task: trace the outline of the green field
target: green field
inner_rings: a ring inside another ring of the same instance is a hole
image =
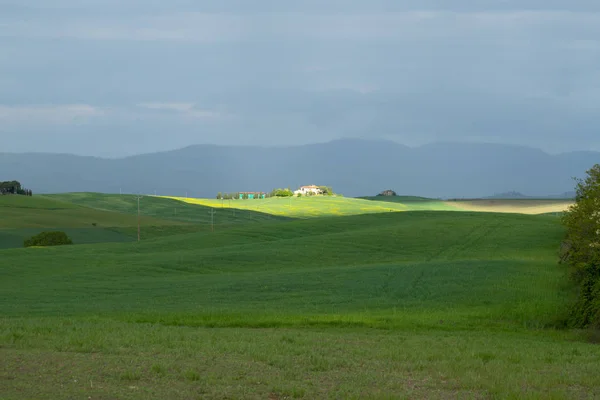
[[[212,222],[209,212],[214,206],[215,212],[215,224],[221,226],[232,226],[250,223],[287,220],[286,218],[252,210],[238,210],[221,208],[221,203],[208,206],[196,204],[191,204],[171,199],[152,196],[144,196],[140,201],[142,215],[157,218],[164,220],[208,226]],[[116,195],[93,193],[68,193],[48,196],[49,198],[93,209],[128,214],[137,214],[137,198],[132,195]]]
[[[134,240],[134,232],[128,233],[137,223],[136,215],[119,213],[79,206],[76,204],[42,196],[29,197],[13,196],[0,196],[0,248],[22,247],[24,239],[28,238],[44,230],[52,229],[65,231],[75,242],[80,244],[104,242],[121,242]],[[183,227],[182,223],[175,221],[168,221],[143,215],[140,224],[150,231],[176,225]]]
[[[14,196],[0,196],[0,249],[7,248],[22,247],[24,240],[44,230],[50,229],[65,231],[76,244],[86,244],[108,242],[125,242],[137,240],[137,200],[135,196],[127,195],[122,196],[93,193],[70,193],[68,194],[28,197]],[[210,208],[187,204],[172,200],[146,196],[140,202],[142,235],[145,239],[171,235],[211,230]],[[216,210],[213,226],[217,229],[225,229],[243,224],[272,221],[278,221],[285,218],[251,211],[230,210]]]
[[[557,217],[500,213],[429,211],[383,212],[348,216],[283,219],[247,210],[248,214],[236,222],[234,215],[224,229],[170,232],[134,243],[103,243],[47,248],[0,250],[0,383],[2,399],[43,398],[139,399],[158,398],[240,398],[273,399],[296,398],[406,398],[429,399],[468,398],[561,399],[600,397],[600,347],[586,342],[584,332],[559,330],[572,296],[564,267],[557,263],[557,250],[564,233]],[[208,213],[206,207],[162,198],[145,199],[149,218],[192,226]],[[133,199],[107,195],[79,194],[47,197],[75,209],[131,216]],[[175,216],[173,205],[187,209]],[[376,203],[365,199],[347,204]],[[287,205],[272,202],[273,209]],[[234,210],[220,209],[221,215]],[[198,226],[206,227],[206,218]]]
[[[169,197],[182,203],[229,209],[235,209],[253,211],[294,218],[312,218],[332,216],[346,216],[370,213],[382,213],[418,210],[429,210],[444,211],[456,210],[458,209],[441,201],[433,200],[425,202],[411,201],[399,202],[373,201],[366,198],[353,198],[318,196],[312,197],[299,197],[279,198],[275,197],[264,199],[242,200],[227,200]]]
[[[273,198],[250,200],[222,200],[197,198],[165,197],[187,204],[199,205],[218,208],[252,211],[293,218],[314,218],[332,216],[340,216],[359,215],[369,213],[379,213],[409,211],[466,211],[534,214],[560,213],[565,211],[574,203],[570,200],[478,200],[446,201],[413,196],[397,196],[389,197],[385,196],[354,198],[315,196],[316,197]]]

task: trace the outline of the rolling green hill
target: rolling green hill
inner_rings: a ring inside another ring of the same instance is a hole
[[[66,194],[28,197],[24,196],[0,196],[0,248],[23,247],[23,240],[45,230],[63,230],[73,239],[75,244],[83,244],[109,242],[124,242],[137,240],[137,200],[135,196],[91,193]],[[172,200],[146,196],[141,199],[141,215],[142,237],[146,239],[170,235],[211,230],[210,207],[182,203]],[[286,220],[284,218],[251,211],[215,210],[214,223],[215,229],[224,229],[238,225],[259,222]]]
[[[564,272],[555,262],[555,251],[564,231],[554,218],[508,214],[437,212],[405,212],[252,224],[213,233],[202,232],[131,243],[101,244],[42,249],[2,250],[0,290],[0,350],[2,374],[9,379],[7,398],[51,396],[56,393],[115,398],[220,397],[251,398],[396,397],[427,398],[486,397],[543,398],[549,390],[554,398],[571,398],[600,393],[599,348],[573,341],[577,334],[544,329],[554,325],[568,303],[569,293],[563,285]],[[35,376],[38,384],[28,385]],[[374,385],[379,394],[371,396]]]
[[[383,196],[352,198],[314,196],[316,197],[286,198],[272,198],[257,200],[225,200],[172,197],[161,197],[179,201],[182,203],[212,207],[221,207],[226,210],[233,209],[258,212],[294,218],[317,218],[331,216],[341,216],[408,211],[462,211],[495,212],[526,214],[543,214],[564,212],[573,202],[569,200],[479,200],[445,201],[414,196]]]
[[[145,216],[149,216],[166,220],[204,225],[208,226],[211,222],[210,210],[215,208],[215,216],[214,223],[219,226],[232,226],[249,223],[288,220],[285,218],[267,213],[248,210],[222,209],[220,202],[207,205],[183,202],[168,198],[152,196],[144,196],[140,201],[141,213]],[[137,198],[133,195],[123,195],[92,193],[67,193],[50,195],[48,197],[54,199],[94,209],[110,211],[128,214],[137,214]]]
[[[220,207],[261,212],[279,216],[298,218],[315,218],[331,216],[346,216],[373,213],[382,213],[417,210],[452,210],[457,209],[438,201],[428,202],[395,202],[373,201],[362,198],[352,198],[316,196],[310,197],[271,198],[256,200],[226,200],[171,197],[170,198],[184,203],[214,207]]]
[[[23,247],[23,240],[45,230],[63,230],[78,244],[105,242],[118,242],[134,240],[134,231],[126,232],[137,226],[137,220],[136,216],[115,212],[88,208],[57,199],[41,196],[0,196],[0,248]],[[167,221],[147,216],[143,216],[140,223],[149,231],[164,230],[166,226],[178,225],[183,228],[183,223]]]
[[[70,397],[143,399],[152,398],[423,398],[592,398],[600,395],[600,348],[583,342],[580,333],[556,330],[571,299],[563,268],[556,261],[556,252],[564,231],[555,217],[498,213],[416,211],[291,220],[270,218],[249,212],[246,223],[232,224],[226,229],[160,237],[133,243],[105,243],[66,247],[0,250],[0,381],[5,399]],[[81,194],[65,207],[131,216],[131,200]],[[151,198],[145,205],[165,222],[171,206],[200,207],[174,200]],[[183,212],[178,223],[188,223],[199,208]],[[61,204],[67,197],[53,196],[46,206]],[[42,203],[30,209],[42,214]]]
[[[491,214],[459,214],[422,212],[349,217],[259,225],[250,230],[239,228],[213,234],[204,233],[145,241],[137,245],[100,245],[79,247],[6,251],[3,255],[5,270],[12,278],[4,281],[2,290],[10,300],[2,306],[3,315],[74,315],[94,313],[113,314],[117,303],[120,311],[161,315],[148,321],[168,319],[171,312],[190,313],[190,324],[202,324],[205,319],[220,315],[214,322],[219,325],[255,324],[270,319],[274,325],[301,324],[308,319],[335,321],[339,318],[356,318],[359,325],[392,325],[416,318],[435,324],[443,313],[448,321],[469,326],[469,318],[492,317],[514,323],[549,324],[561,300],[558,288],[561,272],[553,263],[555,246],[563,231],[555,220],[547,218],[507,217]],[[29,274],[28,287],[36,296],[32,298],[10,283],[24,278],[23,273]],[[79,302],[80,296],[99,297],[93,304]],[[81,279],[89,282],[79,289],[75,283]],[[53,301],[36,302],[37,295]],[[21,269],[22,261],[27,260],[28,270]],[[72,260],[66,266],[62,258]],[[538,283],[531,288],[532,278]],[[405,312],[396,313],[399,306]]]

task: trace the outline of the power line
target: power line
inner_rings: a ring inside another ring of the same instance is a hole
[[[137,201],[137,206],[138,210],[137,215],[137,227],[138,243],[140,240],[140,199],[144,197],[143,195],[138,195],[137,197],[136,195]]]
[[[214,214],[217,212],[213,209],[212,208],[209,212],[209,213],[211,216],[211,232],[214,232]]]

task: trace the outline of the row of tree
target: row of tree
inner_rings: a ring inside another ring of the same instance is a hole
[[[32,196],[32,191],[28,189],[22,187],[21,183],[18,181],[0,181],[0,195],[5,195],[12,194],[19,195]]]
[[[578,181],[576,195],[576,203],[562,219],[567,231],[566,239],[562,246],[561,261],[569,264],[571,277],[577,288],[578,296],[569,316],[569,325],[573,327],[582,328],[590,327],[600,331],[600,165],[596,165],[588,171],[586,179]]]
[[[260,192],[254,193],[253,199],[257,199],[276,197],[290,197],[294,196],[294,192],[289,188],[278,188],[268,192]],[[225,193],[219,192],[216,197],[218,200],[223,199],[227,200],[232,199],[249,199],[250,195],[247,193],[238,192],[232,193]],[[323,195],[331,196],[335,194],[334,193],[331,187],[327,186],[320,186],[318,187]]]

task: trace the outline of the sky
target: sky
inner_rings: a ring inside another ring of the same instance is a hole
[[[305,0],[0,0],[0,152],[54,152],[111,157],[174,149],[194,144],[255,145],[274,146],[306,144],[354,137],[392,140],[412,147],[434,142],[469,142],[506,143],[535,147],[554,153],[577,150],[600,150],[600,1],[591,0]]]

